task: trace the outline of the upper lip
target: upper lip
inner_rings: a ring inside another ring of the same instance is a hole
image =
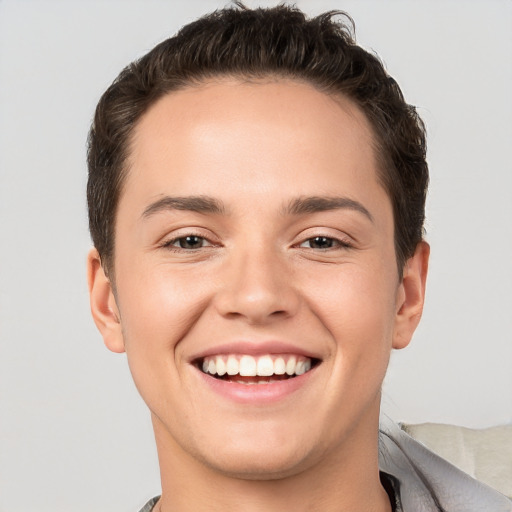
[[[219,355],[236,354],[258,356],[269,354],[291,354],[306,357],[313,359],[322,359],[319,355],[296,345],[292,343],[274,340],[267,340],[265,341],[238,341],[220,344],[209,347],[191,356],[190,361],[195,361],[203,359],[210,356]]]

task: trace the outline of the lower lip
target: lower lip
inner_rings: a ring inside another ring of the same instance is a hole
[[[284,380],[278,380],[263,384],[243,384],[235,382],[218,379],[202,372],[201,370],[196,369],[205,384],[209,386],[216,393],[228,399],[239,403],[266,404],[282,400],[308,385],[309,382],[317,367],[316,367],[301,375]]]

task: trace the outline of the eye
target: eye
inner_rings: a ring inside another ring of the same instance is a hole
[[[317,236],[308,239],[301,243],[299,247],[306,248],[324,250],[336,248],[348,248],[352,246],[348,242],[342,241],[332,237],[322,236]]]
[[[175,238],[165,243],[164,246],[170,248],[174,249],[193,250],[201,249],[201,248],[212,245],[206,238],[196,235],[191,234],[184,236]]]

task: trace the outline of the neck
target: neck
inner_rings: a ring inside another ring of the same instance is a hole
[[[181,449],[175,442],[157,418],[153,418],[161,471],[162,496],[155,510],[159,512],[195,512],[199,511],[218,512],[233,512],[241,510],[245,512],[260,512],[264,510],[270,512],[392,512],[389,499],[380,482],[378,467],[378,410],[375,419],[363,427],[354,428],[337,448],[319,460],[289,474],[265,479],[249,478],[225,474],[206,465]]]

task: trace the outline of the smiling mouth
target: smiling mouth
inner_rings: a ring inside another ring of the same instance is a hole
[[[319,364],[319,360],[303,356],[289,355],[264,355],[258,356],[231,354],[229,355],[221,355],[209,356],[197,361],[197,367],[204,373],[221,380],[243,384],[268,384],[297,377],[306,373]]]

